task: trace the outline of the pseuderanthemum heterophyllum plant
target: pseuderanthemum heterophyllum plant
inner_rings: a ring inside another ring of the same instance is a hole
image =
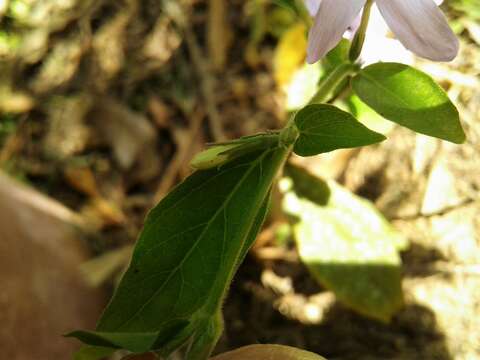
[[[348,54],[334,56],[309,103],[291,116],[282,129],[215,144],[195,157],[191,164],[196,171],[176,187],[150,211],[136,244],[130,264],[94,331],[76,331],[69,334],[86,344],[75,356],[75,360],[100,359],[118,350],[126,350],[131,353],[153,352],[165,358],[180,349],[184,360],[208,360],[223,330],[223,303],[235,273],[255,240],[268,213],[271,193],[277,177],[292,152],[300,156],[312,156],[344,148],[351,148],[376,144],[386,139],[384,135],[371,130],[355,117],[358,111],[346,112],[335,105],[353,94],[384,118],[414,131],[455,143],[462,143],[465,139],[458,112],[443,89],[428,75],[407,65],[396,63],[378,63],[366,66],[357,61],[364,43],[371,7],[376,4],[394,33],[404,45],[418,55],[437,61],[452,60],[458,51],[458,43],[442,13],[432,0],[307,0],[305,4],[316,17],[309,34],[308,62],[315,62],[336,46],[347,28],[355,34],[353,40],[347,43]],[[350,201],[347,192],[317,181],[300,170],[287,169],[286,174],[293,184],[285,191],[296,192],[288,212],[298,220],[292,226],[300,257],[316,280],[335,293],[341,302],[363,315],[387,322],[403,304],[399,244],[387,221],[361,201]],[[275,348],[275,357],[270,348],[268,354],[279,359],[299,360],[308,358],[304,352]],[[301,0],[282,0],[283,5],[292,7],[307,23],[311,22]],[[180,11],[178,1],[166,0],[172,13]],[[224,355],[223,359],[237,359],[236,355],[247,356],[241,351]],[[266,353],[261,349],[256,359],[266,358]]]
[[[403,45],[418,56],[435,61],[450,61],[456,57],[459,47],[458,40],[450,28],[446,19],[441,11],[433,0],[374,0],[389,27]],[[315,17],[314,24],[310,31],[307,61],[313,63],[319,60],[339,42],[347,28],[353,24],[364,6],[373,0],[305,0],[308,9]]]

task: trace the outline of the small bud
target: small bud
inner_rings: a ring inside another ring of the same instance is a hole
[[[217,145],[210,148],[199,153],[194,157],[190,163],[190,166],[195,169],[204,170],[219,166],[229,161],[230,157],[227,152],[232,149],[240,146],[243,144],[230,144],[226,145]]]

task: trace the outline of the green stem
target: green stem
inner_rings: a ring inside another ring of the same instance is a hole
[[[373,4],[373,0],[368,0],[364,7],[360,26],[355,36],[351,45],[349,54],[349,58],[351,62],[355,62],[359,57],[364,44],[365,39],[372,6]]]
[[[358,65],[348,62],[338,65],[319,85],[319,87],[316,93],[309,102],[309,105],[314,104],[320,104],[326,102],[329,98],[330,95],[346,77],[356,73],[358,70]],[[286,125],[280,132],[280,142],[284,145],[289,145],[293,144],[299,135],[298,129],[296,128],[294,120],[296,115],[294,113],[290,118]]]
[[[312,98],[308,104],[316,104],[323,103],[327,101],[329,96],[334,89],[347,77],[353,74],[357,71],[357,65],[347,62],[349,63],[343,63],[336,67],[320,84],[316,94]]]
[[[298,9],[299,15],[299,16],[303,22],[304,22],[307,27],[307,29],[310,29],[313,23],[312,18],[309,13],[303,1],[304,0],[296,0],[295,4],[297,9]]]

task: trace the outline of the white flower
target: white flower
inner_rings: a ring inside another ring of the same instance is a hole
[[[389,27],[403,45],[405,47],[419,56],[436,61],[450,61],[457,55],[459,46],[458,40],[450,28],[446,19],[434,0],[375,0],[376,5]],[[309,34],[309,43],[307,55],[307,61],[312,64],[320,59],[340,41],[344,33],[359,15],[367,0],[305,0],[307,7],[315,16],[315,20]]]

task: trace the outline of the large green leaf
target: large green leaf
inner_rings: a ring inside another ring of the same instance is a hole
[[[122,348],[138,353],[150,350],[158,350],[165,355],[188,341],[193,345],[191,359],[205,359],[222,330],[221,305],[234,273],[254,240],[266,215],[271,185],[289,150],[282,147],[274,147],[243,156],[219,168],[196,172],[179,185],[150,212],[133,254],[130,266],[98,324],[95,332],[79,331],[69,334],[93,346]]]
[[[359,72],[352,80],[352,86],[357,95],[368,105],[385,118],[417,132],[456,143],[464,142],[465,136],[459,120],[459,113],[446,94],[427,74],[403,64],[393,63],[378,63],[369,66]]]
[[[283,208],[297,220],[294,226],[294,233],[301,258],[317,281],[327,288],[333,291],[339,300],[361,314],[387,322],[402,305],[402,300],[400,259],[397,250],[406,246],[405,241],[369,202],[359,198],[333,182],[326,183],[300,169],[290,167],[288,173],[303,172],[302,176],[293,176],[294,180],[301,178],[303,188],[307,187],[305,182],[309,181],[311,188],[328,186],[331,191],[322,191],[326,197],[319,201],[297,190],[295,181],[285,196]]]
[[[331,105],[322,104],[309,105],[298,112],[295,118],[295,122],[300,134],[294,146],[294,152],[301,156],[311,156],[343,148],[351,148],[373,144],[385,140],[384,136],[369,129],[359,122],[350,114]]]

